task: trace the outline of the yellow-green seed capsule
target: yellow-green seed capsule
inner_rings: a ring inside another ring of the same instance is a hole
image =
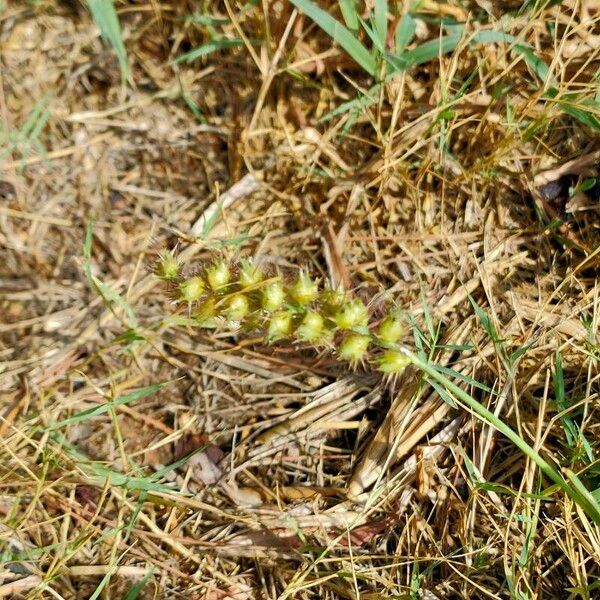
[[[215,291],[221,290],[230,282],[231,276],[230,266],[223,260],[219,260],[206,269],[206,279],[211,289]]]
[[[185,301],[189,303],[199,300],[204,292],[204,283],[201,277],[197,276],[194,276],[181,283],[179,287],[181,300]]]
[[[307,311],[303,319],[296,332],[298,338],[302,340],[313,344],[322,341],[325,334],[324,321],[323,317],[315,311]]]
[[[353,299],[344,303],[335,313],[333,317],[334,321],[340,329],[351,329],[360,326],[366,326],[368,322],[368,312],[366,306],[358,299]]]
[[[270,312],[274,312],[281,307],[285,300],[285,291],[283,285],[278,281],[274,281],[266,286],[262,291],[261,304],[262,308]]]
[[[225,315],[229,321],[240,321],[246,317],[250,309],[248,298],[242,294],[238,294],[228,299],[226,305],[224,312]]]
[[[301,273],[299,276],[289,288],[289,293],[292,300],[301,306],[305,306],[316,299],[319,291],[318,288],[318,283],[310,278],[307,273]]]
[[[403,323],[395,316],[388,316],[382,321],[377,330],[377,335],[380,339],[382,341],[386,343],[395,343],[401,338],[405,331]]]
[[[378,370],[386,374],[400,374],[411,361],[408,356],[402,352],[393,350],[386,350],[377,360]]]
[[[347,299],[346,294],[341,286],[336,289],[328,288],[323,291],[321,298],[323,305],[328,311],[333,312],[339,308]]]
[[[271,341],[276,341],[290,336],[293,331],[293,315],[288,311],[279,311],[272,314],[269,319],[268,325],[267,338]]]
[[[215,297],[209,296],[204,299],[200,304],[196,311],[194,312],[193,316],[201,325],[214,318],[219,314],[219,310],[217,306],[217,301]]]
[[[247,288],[256,286],[263,280],[264,276],[262,269],[251,260],[243,260],[240,265],[239,279],[239,283],[242,288]]]
[[[156,271],[156,275],[161,278],[167,280],[173,280],[177,278],[179,273],[179,264],[176,258],[169,250],[160,255]]]
[[[345,338],[338,350],[338,354],[340,358],[354,364],[364,359],[366,353],[371,340],[369,336],[352,333]]]

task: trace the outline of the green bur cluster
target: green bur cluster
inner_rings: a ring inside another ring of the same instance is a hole
[[[188,304],[193,321],[200,326],[214,326],[222,324],[251,332],[260,331],[267,341],[297,340],[316,347],[328,346],[334,349],[339,359],[354,366],[368,362],[385,375],[400,374],[411,360],[396,346],[405,332],[399,314],[390,312],[376,328],[369,327],[369,312],[361,299],[351,297],[341,289],[321,289],[318,283],[303,271],[292,281],[287,283],[280,275],[269,277],[253,260],[244,260],[234,269],[226,259],[218,259],[193,276],[184,277],[175,256],[168,252],[161,255],[156,268],[156,275],[172,284],[177,302]]]

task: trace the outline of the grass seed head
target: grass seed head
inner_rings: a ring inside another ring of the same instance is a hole
[[[368,321],[368,312],[366,307],[360,299],[352,299],[343,303],[334,314],[333,318],[335,322],[340,329],[351,329],[358,326],[366,326]]]
[[[248,298],[242,294],[237,294],[227,299],[224,314],[229,321],[241,321],[247,316],[250,310],[250,304]]]
[[[205,286],[201,276],[193,276],[182,282],[179,287],[180,299],[186,302],[191,303],[199,300],[204,292]]]
[[[283,304],[285,300],[285,291],[281,281],[274,281],[266,286],[262,291],[261,305],[266,311],[273,312],[279,309]]]
[[[165,251],[159,256],[159,260],[156,269],[156,275],[161,278],[167,280],[176,280],[179,274],[179,265],[178,261],[171,251]]]
[[[395,343],[400,339],[405,332],[405,329],[403,324],[398,317],[391,315],[384,319],[377,329],[377,335],[380,339],[382,341],[386,343]]]
[[[286,310],[281,311],[277,311],[270,316],[268,323],[267,338],[271,341],[277,341],[289,337],[293,331],[293,316],[291,312]]]
[[[386,374],[391,374],[393,375],[402,373],[403,371],[410,362],[409,358],[405,353],[394,350],[386,350],[376,361],[378,366],[378,370]]]
[[[312,279],[307,273],[302,272],[299,276],[289,288],[289,293],[292,300],[301,306],[305,306],[316,299],[319,292],[318,283]]]
[[[313,310],[308,310],[304,317],[296,332],[298,338],[309,343],[315,344],[321,342],[326,335],[324,318],[319,313]]]
[[[340,358],[353,364],[359,363],[364,359],[371,340],[369,336],[354,333],[350,333],[343,341],[338,350],[338,354]]]
[[[231,272],[229,264],[224,260],[218,260],[206,269],[206,279],[210,287],[214,291],[220,291],[229,284],[231,277]]]
[[[255,262],[250,259],[241,260],[239,274],[239,284],[243,289],[256,286],[264,279],[264,274],[262,270]]]

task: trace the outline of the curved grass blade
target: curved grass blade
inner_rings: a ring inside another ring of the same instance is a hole
[[[324,10],[309,0],[290,0],[296,7],[310,18],[339,44],[366,72],[373,76],[376,76],[377,66],[375,58],[363,44],[354,36],[350,30]]]
[[[120,66],[122,82],[126,81],[130,74],[128,61],[125,47],[122,36],[120,24],[112,0],[88,0],[88,5],[95,23],[99,28],[103,37],[110,45],[113,49],[117,57]]]

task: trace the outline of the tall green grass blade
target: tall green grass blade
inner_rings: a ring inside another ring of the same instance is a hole
[[[406,13],[401,19],[396,29],[395,36],[395,51],[396,55],[401,55],[407,47],[412,41],[416,31],[416,22],[410,13]]]
[[[405,351],[414,364],[430,377],[442,385],[446,390],[463,403],[476,415],[484,421],[491,425],[511,441],[531,460],[538,466],[544,475],[554,482],[559,487],[575,502],[579,505],[596,524],[600,526],[600,506],[593,494],[588,491],[574,473],[569,472],[569,481],[565,480],[562,475],[533,448],[512,429],[495,415],[444,375],[434,366],[408,350]]]
[[[153,394],[157,392],[164,387],[167,383],[158,383],[134,391],[122,396],[116,398],[103,404],[87,409],[58,422],[51,426],[51,429],[56,429],[98,416],[107,412],[112,408],[131,403]]]
[[[328,13],[309,0],[290,0],[296,7],[310,18],[329,35],[370,75],[375,76],[377,71],[377,67],[376,60],[368,50],[352,33],[352,32]]]
[[[565,394],[564,375],[562,365],[562,355],[557,350],[555,361],[555,367],[552,375],[554,387],[554,391],[557,410],[561,412],[568,410],[569,404],[566,398]],[[578,435],[578,429],[571,415],[567,413],[560,419],[566,437],[567,443],[572,449],[575,446]]]
[[[373,20],[373,27],[379,41],[379,46],[384,49],[386,45],[388,21],[387,19],[388,7],[388,0],[375,0]]]
[[[361,25],[371,40],[375,49],[376,49],[381,56],[385,53],[385,40],[383,44],[380,38],[374,27],[359,17]]]
[[[183,54],[177,57],[174,62],[178,64],[183,62],[190,63],[197,59],[217,51],[230,48],[242,46],[245,42],[243,40],[238,38],[230,39],[225,38],[223,39],[214,39],[201,46]]]
[[[356,4],[356,0],[338,0],[343,19],[347,27],[350,29],[352,33],[356,35],[358,31],[359,20],[359,16],[357,10]]]
[[[92,222],[90,218],[87,227],[83,250],[84,258],[84,270],[87,278],[91,285],[96,288],[103,298],[111,312],[118,318],[112,305],[116,305],[122,309],[127,319],[129,327],[135,330],[138,326],[138,322],[132,307],[123,296],[113,289],[108,286],[92,273],[91,264],[92,236]]]
[[[94,20],[106,42],[113,48],[118,60],[121,72],[122,82],[126,81],[129,76],[129,66],[125,47],[122,36],[120,24],[112,0],[88,0],[88,4]]]
[[[124,599],[125,600],[136,600],[139,596],[143,589],[147,584],[150,578],[154,572],[154,568],[150,568],[147,572],[142,579],[131,587]]]

